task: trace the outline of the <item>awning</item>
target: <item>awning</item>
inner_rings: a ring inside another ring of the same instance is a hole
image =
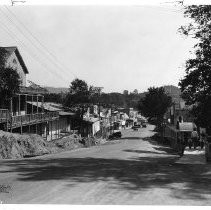
[[[34,106],[41,108],[43,108],[48,111],[62,111],[63,108],[62,105],[50,102],[45,102],[45,103],[33,101],[34,102],[28,101],[25,103],[30,104]]]

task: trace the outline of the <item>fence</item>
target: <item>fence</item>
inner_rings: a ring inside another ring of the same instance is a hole
[[[34,124],[43,122],[53,120],[59,117],[59,113],[57,112],[49,112],[47,113],[42,113],[30,114],[17,116],[13,116],[9,121],[11,127],[17,127],[30,124]]]
[[[179,143],[181,139],[181,132],[174,127],[172,126],[166,125],[164,129],[164,138],[166,138],[169,142],[171,147],[176,150],[178,149]]]

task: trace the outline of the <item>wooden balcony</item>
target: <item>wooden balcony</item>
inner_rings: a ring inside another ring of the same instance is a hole
[[[42,113],[30,114],[17,116],[13,116],[13,117],[9,119],[9,127],[10,127],[14,128],[23,126],[28,125],[36,124],[40,123],[54,120],[60,117],[58,112],[49,112],[47,113]]]
[[[6,109],[0,109],[0,123],[8,122],[7,121],[7,120],[9,116],[9,111]]]

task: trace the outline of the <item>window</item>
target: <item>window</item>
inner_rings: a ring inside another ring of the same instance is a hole
[[[16,64],[17,64],[17,63],[16,59],[13,59],[13,63]]]

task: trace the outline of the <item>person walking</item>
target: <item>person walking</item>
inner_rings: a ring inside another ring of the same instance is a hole
[[[191,137],[193,144],[195,150],[196,148],[198,145],[197,146],[198,142],[198,137],[199,139],[198,134],[196,128],[194,128],[191,134]]]
[[[186,133],[184,133],[184,138],[182,138],[180,139],[181,147],[181,151],[180,156],[182,157],[184,154],[185,149],[188,143],[188,134]]]
[[[122,122],[122,128],[125,129],[125,125],[126,123],[124,119]]]
[[[207,136],[205,132],[206,131],[202,131],[201,135],[200,136],[200,145],[202,150],[204,147],[205,141],[207,140]]]
[[[192,137],[188,138],[188,144],[190,151],[192,147],[192,138],[190,138]]]

